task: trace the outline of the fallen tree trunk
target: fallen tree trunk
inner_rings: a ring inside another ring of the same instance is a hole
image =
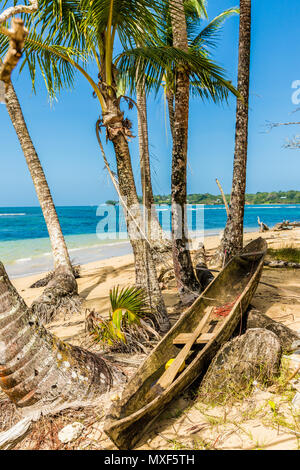
[[[23,414],[28,416],[38,411],[44,414],[75,406],[83,406],[93,403],[99,399],[103,393],[108,392],[114,382],[119,383],[124,381],[124,374],[117,368],[110,365],[99,356],[81,348],[70,345],[61,341],[41,326],[11,283],[5,271],[4,266],[0,262],[0,387]]]
[[[283,350],[287,352],[291,352],[297,348],[297,343],[299,344],[300,340],[300,336],[294,331],[284,325],[273,320],[267,316],[252,307],[247,314],[246,325],[246,329],[263,328],[273,332],[277,336],[279,340]]]
[[[290,230],[293,228],[300,227],[300,222],[289,222],[288,220],[280,223],[277,223],[273,228],[274,231],[289,230]]]

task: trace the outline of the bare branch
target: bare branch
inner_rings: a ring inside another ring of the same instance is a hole
[[[283,146],[285,148],[292,149],[296,149],[296,150],[300,149],[300,136],[298,135],[299,136],[295,136],[291,139],[287,139],[286,142]]]
[[[23,13],[33,13],[38,10],[38,0],[29,0],[29,1],[31,5],[18,5],[11,7],[7,8],[4,12],[0,14],[0,24],[4,23],[5,22],[11,17],[18,14]]]
[[[267,121],[266,127],[267,127],[269,133],[273,128],[276,128],[282,126],[299,125],[300,125],[300,122],[295,122],[279,123],[275,123]]]
[[[8,86],[11,80],[11,73],[17,65],[21,57],[25,41],[29,31],[25,28],[23,20],[14,16],[14,15],[22,13],[34,13],[38,8],[38,0],[29,0],[31,5],[16,5],[16,6],[7,8],[0,16],[0,25],[7,21],[11,17],[13,17],[11,23],[11,28],[9,29],[0,26],[0,32],[9,37],[9,48],[2,64],[0,60],[0,80],[4,82]]]

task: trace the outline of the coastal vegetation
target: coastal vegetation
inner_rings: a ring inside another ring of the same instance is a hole
[[[291,190],[289,191],[258,192],[254,194],[245,194],[245,203],[254,205],[269,204],[300,204],[300,191]],[[187,195],[187,204],[194,204],[217,205],[224,205],[221,196],[208,193],[200,194],[196,193]],[[154,204],[171,204],[171,195],[154,195]],[[105,204],[114,205],[118,204],[118,200],[107,200]],[[224,194],[228,203],[230,202],[230,194]],[[140,196],[139,200],[142,204],[142,199]]]

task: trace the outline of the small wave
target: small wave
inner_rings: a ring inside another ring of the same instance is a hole
[[[223,207],[205,207],[205,211],[208,210],[225,210],[225,206],[221,206]]]
[[[0,217],[5,217],[14,216],[12,217],[19,216],[26,216],[26,213],[2,213],[1,212]]]
[[[26,258],[21,258],[16,260],[16,263],[27,262],[27,261],[31,261],[33,259],[30,257]]]
[[[116,247],[123,244],[127,244],[129,241],[129,239],[127,239],[123,241],[117,241],[108,243],[89,245],[83,245],[79,247],[71,248],[68,249],[69,253],[70,252],[85,250],[98,248],[96,249],[104,249],[109,246],[109,247],[114,246],[112,247],[116,246]]]

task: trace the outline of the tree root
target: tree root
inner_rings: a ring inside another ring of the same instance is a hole
[[[55,275],[55,271],[50,271],[46,276],[40,279],[31,285],[30,288],[37,288],[46,287],[49,283],[54,277]],[[73,271],[75,278],[76,279],[80,278],[80,265],[75,265],[77,266],[72,266]]]
[[[55,273],[51,280],[41,295],[32,305],[31,310],[40,323],[43,324],[48,323],[57,317],[61,316],[65,319],[67,317],[81,312],[82,301],[77,292],[77,284],[74,276],[66,272],[62,272],[60,273]]]

